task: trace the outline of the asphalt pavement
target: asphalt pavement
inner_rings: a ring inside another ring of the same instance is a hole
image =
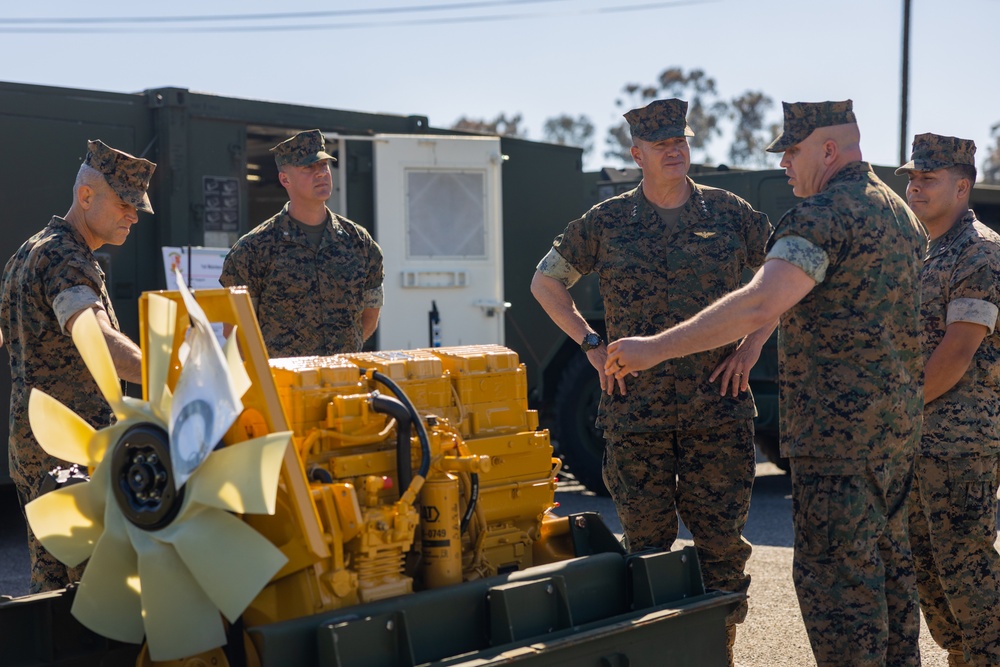
[[[734,657],[738,667],[808,667],[815,664],[795,595],[791,576],[793,535],[791,515],[791,478],[771,463],[759,458],[748,521],[743,535],[754,547],[746,569],[751,576],[748,617],[738,628]],[[610,499],[594,495],[580,486],[568,481],[561,484],[555,498],[560,504],[556,512],[563,515],[587,510],[599,512],[607,525],[620,537],[621,527]],[[922,621],[920,642],[923,667],[947,667],[946,653],[934,643]],[[692,544],[690,533],[682,526],[675,549]]]

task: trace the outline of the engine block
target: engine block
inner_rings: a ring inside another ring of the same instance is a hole
[[[539,539],[545,512],[553,507],[559,461],[553,457],[547,430],[538,430],[537,412],[528,409],[525,368],[512,351],[497,344],[270,360],[271,372],[330,552],[330,558],[282,578],[281,572],[246,613],[252,618],[255,608],[267,617],[286,618],[528,568],[535,563],[532,546]],[[390,414],[382,404],[396,402],[392,390],[403,392],[419,415],[421,424],[404,423],[406,415]],[[418,429],[426,431],[427,454],[423,454]],[[418,475],[426,455],[427,472]]]

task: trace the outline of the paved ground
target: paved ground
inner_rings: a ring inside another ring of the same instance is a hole
[[[755,546],[747,567],[752,579],[749,595],[749,610],[746,622],[740,626],[734,651],[737,664],[746,667],[807,667],[815,664],[801,617],[791,578],[792,547],[791,494],[790,478],[772,464],[760,461],[745,536]],[[599,511],[611,529],[620,535],[621,528],[609,499],[597,497],[578,486],[564,484],[556,497],[561,504],[558,512]],[[920,641],[923,667],[947,667],[945,653],[934,643],[923,623]],[[677,546],[691,545],[690,534],[683,529]]]

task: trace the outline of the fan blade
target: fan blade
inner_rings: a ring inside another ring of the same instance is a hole
[[[119,378],[102,331],[93,310],[88,308],[81,312],[73,323],[72,336],[74,343],[103,395],[119,419],[124,419],[127,415],[122,404],[122,393]]]
[[[241,358],[237,342],[237,327],[234,325],[229,337],[226,341],[223,351],[227,361],[230,377],[232,379],[235,396],[242,397],[250,387],[252,383]]]
[[[149,402],[154,408],[160,408],[169,372],[176,324],[177,304],[173,300],[154,294],[148,296],[147,337],[147,346],[145,352],[147,359],[147,382]]]
[[[129,535],[138,554],[138,573],[142,584],[141,597],[145,631],[151,659],[155,661],[176,660],[219,647],[227,643],[220,612],[192,576],[172,545],[160,542],[150,534],[129,524]],[[213,536],[199,532],[203,550],[212,544]]]
[[[278,432],[222,448],[212,453],[192,477],[188,490],[193,502],[237,513],[274,514],[278,481],[285,450],[291,437],[291,432]]]
[[[63,487],[42,495],[24,506],[29,525],[37,538],[56,559],[73,568],[91,556],[105,529],[104,520],[107,493],[107,473],[99,465],[90,481]]]
[[[152,535],[173,545],[181,559],[212,602],[231,621],[235,621],[263,588],[287,561],[286,556],[269,541],[244,522],[228,513],[210,508],[201,508],[188,516],[186,520],[177,522]]]
[[[97,431],[74,412],[56,399],[37,389],[32,388],[29,397],[29,422],[35,438],[44,451],[59,459],[92,467],[96,465],[99,459],[95,460],[89,455],[90,442]]]
[[[109,506],[105,519],[105,529],[86,568],[73,604],[72,613],[81,623],[93,631],[108,638],[131,643],[141,643],[144,634],[137,557],[128,537],[125,520],[117,506]]]

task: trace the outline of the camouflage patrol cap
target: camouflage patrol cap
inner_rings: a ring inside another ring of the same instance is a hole
[[[849,99],[845,101],[830,101],[815,103],[802,102],[792,103],[783,102],[784,127],[782,133],[765,149],[769,152],[782,152],[806,139],[817,128],[854,123],[858,122],[853,111],[853,102]]]
[[[680,99],[654,100],[643,108],[631,110],[623,115],[629,125],[631,137],[651,142],[659,141],[665,139],[686,136],[694,136],[694,132],[687,123],[686,118],[688,103]]]
[[[300,132],[270,149],[274,155],[277,166],[281,167],[286,165],[299,166],[306,166],[322,160],[337,161],[334,157],[325,152],[325,142],[323,134],[317,129]]]
[[[89,140],[88,145],[88,153],[83,163],[102,173],[110,188],[124,201],[136,207],[137,210],[149,213],[153,212],[147,192],[156,165],[148,160],[136,157],[108,146],[102,140]]]
[[[976,147],[974,141],[929,133],[915,135],[912,145],[911,160],[895,171],[896,175],[914,171],[929,171],[959,165],[969,165],[975,167],[975,157]]]

